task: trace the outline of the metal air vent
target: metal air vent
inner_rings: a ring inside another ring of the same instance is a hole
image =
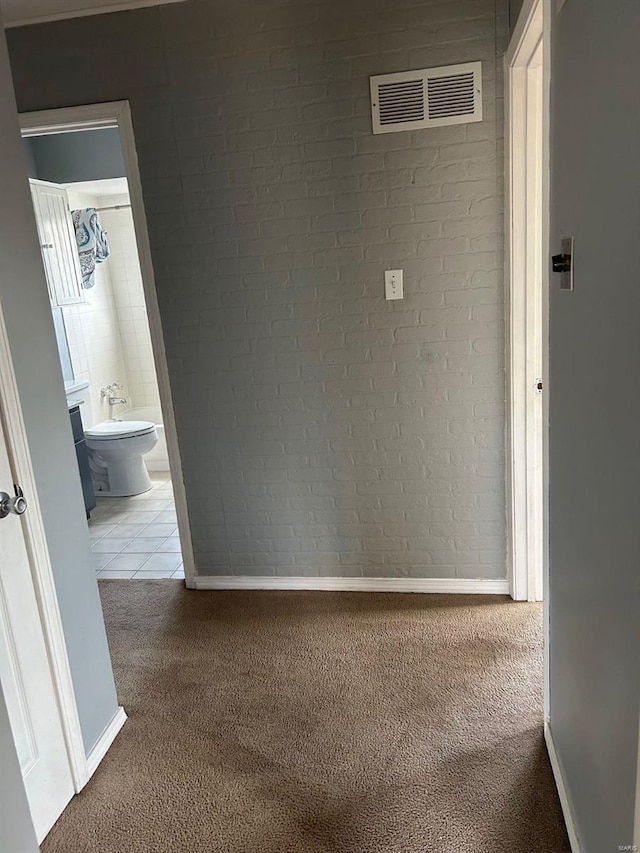
[[[408,72],[371,77],[371,89],[373,128],[375,134],[481,121],[482,117],[482,62],[462,64]]]

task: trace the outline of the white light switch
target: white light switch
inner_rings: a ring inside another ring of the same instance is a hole
[[[388,300],[403,299],[403,270],[387,270],[385,273],[385,298]]]

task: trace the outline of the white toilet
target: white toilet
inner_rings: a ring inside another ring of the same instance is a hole
[[[94,489],[97,495],[110,496],[133,496],[148,491],[152,486],[143,458],[159,442],[155,424],[147,421],[107,421],[98,424],[85,431],[86,444],[89,451],[89,458]]]

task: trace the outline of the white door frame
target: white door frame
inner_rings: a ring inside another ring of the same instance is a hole
[[[508,412],[507,435],[508,553],[510,590],[513,599],[535,601],[546,598],[544,578],[548,563],[548,303],[549,273],[547,264],[549,241],[549,75],[548,0],[525,0],[505,56],[505,214],[506,250],[505,261],[507,328],[507,390]],[[536,393],[536,381],[542,380],[543,393]]]
[[[126,171],[144,292],[166,436],[185,574],[185,582],[188,587],[195,586],[196,570],[183,474],[164,339],[160,316],[136,147],[129,101],[111,102],[19,114],[23,138],[59,133],[112,128],[118,128]]]

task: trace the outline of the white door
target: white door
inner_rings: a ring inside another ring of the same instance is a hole
[[[43,839],[74,794],[72,776],[34,589],[28,552],[20,517],[12,513],[4,515],[2,499],[0,495],[0,549],[0,680],[7,704],[11,726],[38,841]],[[14,478],[0,407],[0,492],[14,496]]]

